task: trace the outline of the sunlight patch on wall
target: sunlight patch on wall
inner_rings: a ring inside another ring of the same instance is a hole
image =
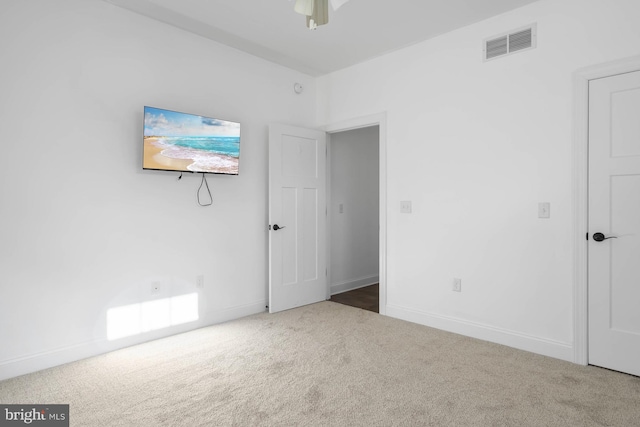
[[[112,308],[107,311],[107,340],[113,340],[186,323],[198,320],[198,293],[183,295]]]

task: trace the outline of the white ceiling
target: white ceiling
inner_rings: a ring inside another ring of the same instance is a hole
[[[350,0],[337,11],[330,10],[330,23],[313,31],[306,28],[305,17],[294,12],[293,8],[294,2],[289,0],[105,0],[105,1],[271,61],[313,76],[329,73],[514,9],[538,0]]]

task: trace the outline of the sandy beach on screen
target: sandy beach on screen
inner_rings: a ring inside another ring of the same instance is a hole
[[[162,155],[161,152],[164,149],[155,144],[158,140],[158,138],[152,137],[144,137],[144,168],[154,169],[177,170],[187,170],[187,166],[191,165],[194,161],[190,160],[174,159]]]
[[[233,157],[221,154],[208,153],[206,164],[202,164],[201,160],[194,164],[194,160],[188,159],[177,159],[162,155],[162,151],[168,149],[158,144],[158,137],[144,137],[144,168],[152,169],[175,170],[190,170],[194,172],[208,172],[234,174],[238,174],[238,158]],[[188,166],[192,166],[193,169],[189,169]]]

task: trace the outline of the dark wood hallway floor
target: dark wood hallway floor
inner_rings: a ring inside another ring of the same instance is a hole
[[[379,313],[379,284],[376,284],[338,294],[331,296],[330,301],[367,310],[374,312]]]

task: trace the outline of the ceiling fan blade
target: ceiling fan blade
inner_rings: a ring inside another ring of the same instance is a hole
[[[314,0],[296,0],[294,7],[295,12],[308,16],[310,16],[313,14],[314,6]]]
[[[331,3],[333,10],[337,10],[349,0],[331,0]]]
[[[328,0],[314,0],[314,8],[313,12],[311,16],[307,16],[307,27],[314,30],[318,26],[327,24],[329,21],[328,4]]]
[[[315,0],[314,4],[314,8],[313,12],[312,17],[315,21],[317,25],[326,25],[329,21],[328,0]]]

